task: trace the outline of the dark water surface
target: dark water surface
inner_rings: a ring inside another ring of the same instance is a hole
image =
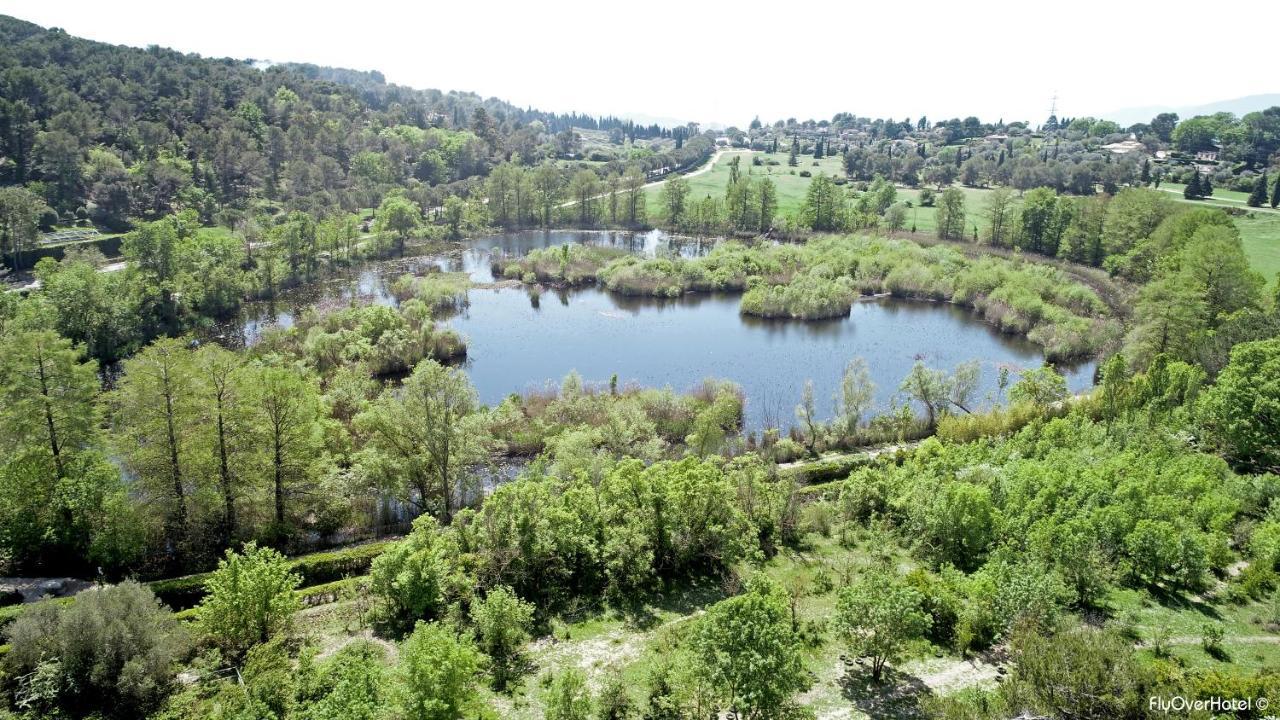
[[[710,376],[738,382],[747,397],[747,429],[792,425],[805,380],[812,379],[820,412],[829,417],[844,368],[855,355],[865,358],[877,388],[876,401],[883,408],[917,358],[948,372],[969,359],[982,362],[981,398],[995,393],[999,367],[1008,366],[1013,373],[1040,365],[1043,355],[1033,343],[995,330],[970,311],[942,303],[879,299],[856,303],[849,318],[817,322],[765,320],[740,316],[738,295],[693,295],[671,300],[629,298],[592,288],[564,292],[546,291],[536,304],[522,288],[472,289],[469,309],[446,322],[467,338],[469,356],[464,366],[484,403],[494,405],[510,393],[556,385],[573,369],[589,382],[605,383],[616,373],[620,382],[688,390]],[[387,285],[404,272],[425,272],[429,265],[469,273],[476,282],[492,282],[488,261],[494,252],[520,255],[534,248],[577,242],[613,245],[648,255],[673,252],[688,256],[704,253],[709,244],[675,241],[658,231],[642,234],[554,231],[505,234],[472,240],[456,254],[371,263],[334,280],[293,293],[276,303],[251,305],[230,333],[251,344],[266,325],[289,325],[309,305],[340,306],[353,302],[393,303]],[[1062,368],[1072,392],[1090,387],[1096,364],[1092,361]]]

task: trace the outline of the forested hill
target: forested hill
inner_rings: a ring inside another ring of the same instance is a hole
[[[0,185],[22,185],[35,192],[59,215],[88,213],[97,224],[124,230],[134,220],[156,219],[180,209],[196,209],[206,222],[234,223],[236,213],[281,206],[315,213],[372,206],[391,188],[441,188],[440,195],[465,194],[466,186],[447,187],[484,174],[493,163],[516,156],[533,163],[555,152],[554,134],[572,126],[598,128],[619,125],[616,119],[546,113],[463,92],[418,90],[387,84],[381,74],[286,63],[262,68],[249,60],[213,59],[156,47],[137,49],[86,40],[0,15]],[[671,131],[624,125],[633,138]]]

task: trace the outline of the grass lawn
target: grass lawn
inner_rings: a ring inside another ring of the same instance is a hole
[[[1280,210],[1273,210],[1269,207],[1257,208],[1248,208],[1246,202],[1248,197],[1247,193],[1216,189],[1211,197],[1201,200],[1187,200],[1182,197],[1184,185],[1163,182],[1160,189],[1169,191],[1171,196],[1182,202],[1248,210],[1248,215],[1232,218],[1240,231],[1245,252],[1255,270],[1263,275],[1271,284],[1280,272]]]
[[[843,176],[843,167],[840,157],[824,157],[815,168],[811,156],[801,156],[799,167],[793,168],[786,166],[787,153],[743,153],[724,154],[712,170],[689,179],[692,188],[691,199],[699,199],[709,194],[722,198],[729,179],[729,161],[736,156],[742,157],[742,172],[771,177],[777,186],[780,216],[797,212],[801,206],[811,178],[800,177],[798,171],[805,170]],[[1271,283],[1280,271],[1280,210],[1248,208],[1249,214],[1233,218],[1240,231],[1244,248],[1252,266]],[[957,186],[966,197],[966,238],[972,235],[975,225],[980,235],[985,234],[988,224],[985,214],[986,200],[992,189]],[[898,201],[911,201],[913,207],[908,210],[907,230],[914,226],[917,232],[931,234],[936,233],[936,208],[919,206],[919,189],[898,188]],[[1214,205],[1225,208],[1246,208],[1247,193],[1218,189],[1211,198],[1200,201],[1186,201],[1181,196],[1183,186],[1173,183],[1163,183],[1160,188],[1180,202]],[[652,216],[660,217],[664,212],[661,200],[661,185],[646,190],[648,207]],[[750,160],[754,157],[776,160],[780,165],[753,166]],[[1019,201],[1019,196],[1015,196],[1015,206]]]
[[[1139,653],[1146,657],[1155,657],[1151,646],[1157,634],[1164,633],[1170,654],[1190,667],[1201,667],[1230,671],[1251,671],[1280,666],[1280,635],[1268,629],[1267,622],[1271,614],[1270,602],[1256,602],[1240,605],[1224,602],[1208,604],[1195,598],[1158,598],[1135,589],[1118,588],[1109,593],[1108,602],[1114,618],[1131,623],[1136,630],[1143,648]],[[1220,625],[1226,634],[1222,643],[1225,656],[1213,657],[1202,647],[1201,641],[1206,625]]]
[[[710,171],[687,179],[691,187],[690,200],[699,200],[708,195],[723,199],[730,175],[729,164],[734,157],[741,157],[740,171],[746,177],[768,177],[773,180],[777,189],[779,217],[799,211],[812,178],[801,177],[799,173],[806,170],[815,175],[821,172],[834,176],[844,176],[843,162],[840,157],[826,157],[815,161],[811,155],[798,157],[798,165],[794,167],[787,166],[788,152],[771,153],[739,151],[730,151],[725,153]],[[666,214],[661,198],[662,185],[657,185],[646,189],[646,204],[651,216],[661,217]],[[757,166],[752,164],[752,160],[757,157],[761,158],[765,165]],[[766,164],[771,160],[778,165]]]

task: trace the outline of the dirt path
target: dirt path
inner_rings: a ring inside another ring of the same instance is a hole
[[[663,184],[674,177],[692,178],[710,172],[725,154],[750,154],[756,152],[748,149],[737,149],[733,150],[723,149],[715,152],[709,161],[692,171],[684,173],[671,173],[658,180],[643,184],[642,189],[656,187]],[[560,204],[557,208],[566,208],[577,204],[577,200],[570,200]],[[608,197],[608,192],[591,197],[592,200],[602,199]]]
[[[1280,209],[1273,209],[1269,207],[1247,207],[1247,201],[1230,198],[1221,198],[1213,196],[1200,199],[1204,204],[1211,205],[1229,203],[1233,206],[1238,205],[1244,205],[1250,211],[1258,211],[1268,213],[1279,213]],[[1183,191],[1170,189],[1160,188],[1160,191],[1181,196],[1183,196]]]
[[[777,465],[778,471],[786,471],[799,469],[812,464],[839,462],[864,458],[870,460],[885,454],[891,454],[901,450],[911,449],[917,446],[920,442],[908,442],[910,443],[893,444],[881,446],[860,451],[824,454],[815,459],[799,460],[787,463],[781,463]]]

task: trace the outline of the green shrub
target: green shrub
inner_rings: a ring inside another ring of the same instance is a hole
[[[97,709],[112,717],[129,718],[142,717],[159,706],[173,687],[177,664],[188,650],[188,637],[170,612],[159,603],[147,588],[129,580],[116,586],[82,591],[71,604],[41,603],[31,607],[6,630],[10,650],[3,658],[5,670],[12,677],[22,677],[16,692],[18,702],[36,710],[38,716],[51,717],[59,710],[77,715]]]

